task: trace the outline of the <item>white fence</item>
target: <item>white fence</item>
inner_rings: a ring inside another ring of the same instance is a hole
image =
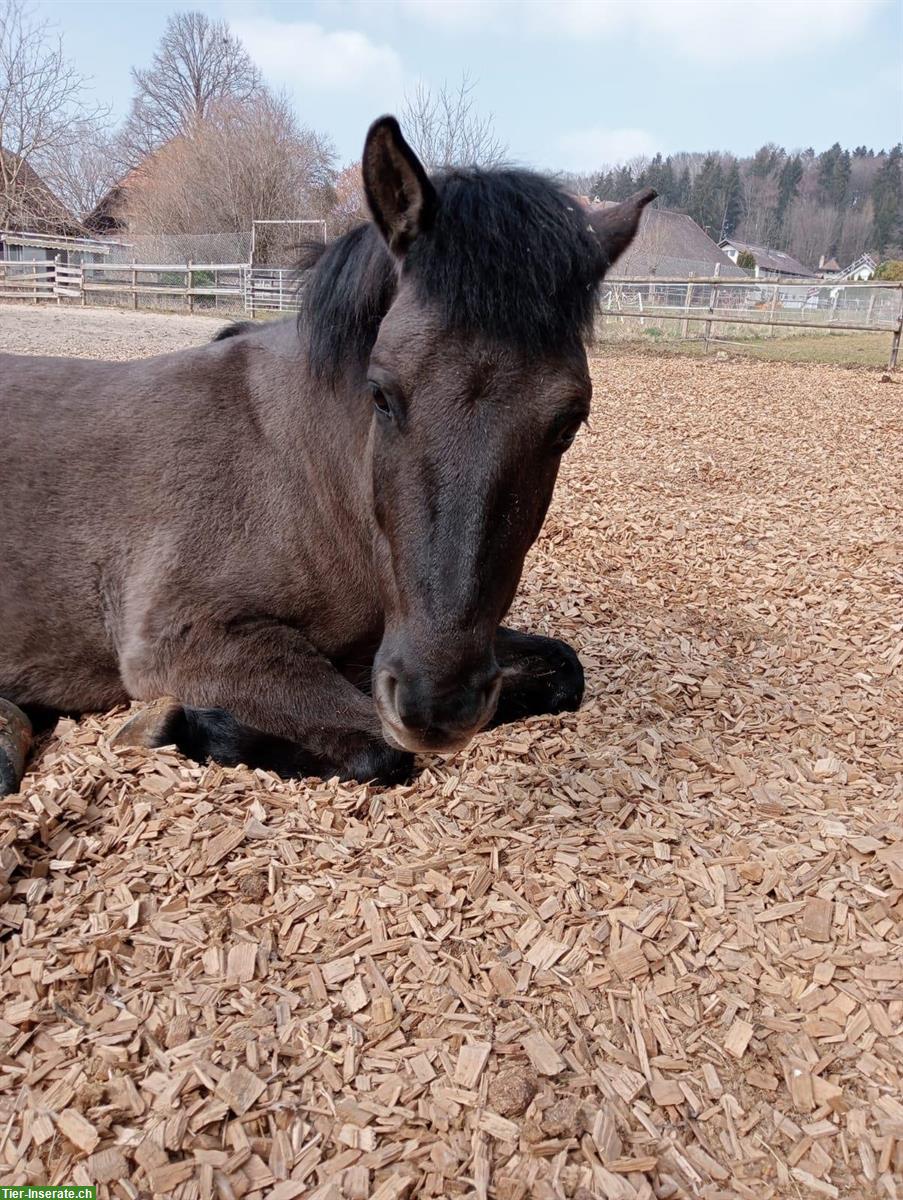
[[[252,267],[246,263],[156,263],[144,264],[107,262],[73,265],[49,261],[17,262],[0,261],[0,299],[33,301],[74,301],[81,304],[125,306],[163,309],[184,308],[187,312],[204,311],[244,312],[253,315],[269,311],[297,311],[300,305],[298,276],[290,269]]]
[[[631,278],[606,280],[600,296],[600,317],[604,323],[638,322],[642,328],[661,330],[662,321],[674,336],[689,338],[697,336],[707,342],[756,333],[756,328],[772,336],[783,330],[856,331],[886,332],[892,334],[890,365],[895,366],[903,321],[903,283],[876,281],[837,284],[829,281],[747,280],[716,278],[703,279]]]
[[[903,327],[903,282],[836,283],[722,278],[646,278],[610,279],[601,290],[599,314],[603,324],[636,322],[647,330],[667,328],[678,338],[700,337],[707,343],[762,331],[773,336],[783,330],[860,331],[884,332],[891,335],[890,366],[895,366]],[[162,308],[257,314],[298,311],[303,302],[303,281],[294,270],[237,263],[131,264],[109,262],[70,266],[60,262],[0,262],[0,299]]]

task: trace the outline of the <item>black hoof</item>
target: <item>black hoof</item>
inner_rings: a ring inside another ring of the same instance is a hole
[[[553,675],[550,682],[551,690],[549,712],[553,714],[568,711],[576,711],[580,706],[585,692],[585,676],[583,667],[577,654],[570,646],[563,642],[556,642],[557,655],[552,656]]]
[[[565,643],[557,640],[509,633],[503,645],[505,656],[500,658],[504,674],[503,685],[496,713],[489,727],[515,722],[531,716],[556,714],[579,709],[584,693],[584,671],[576,652]]]
[[[0,698],[0,797],[18,793],[24,772],[26,758],[32,741],[33,733],[31,722],[24,712],[10,701]]]
[[[396,749],[384,742],[380,741],[371,743],[346,759],[337,772],[339,778],[345,781],[372,782],[386,786],[401,784],[409,781],[414,773],[414,754]]]

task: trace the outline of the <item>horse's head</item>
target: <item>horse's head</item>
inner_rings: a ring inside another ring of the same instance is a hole
[[[371,126],[363,156],[364,183],[374,222],[394,259],[391,299],[382,317],[365,372],[372,417],[370,440],[377,565],[385,609],[385,632],[374,665],[374,695],[387,737],[407,749],[448,751],[464,745],[493,715],[502,681],[494,655],[494,636],[515,595],[527,551],[541,529],[562,458],[589,414],[591,386],[583,340],[591,328],[598,285],[606,269],[631,242],[644,207],[655,195],[650,190],[613,207],[590,209],[537,174],[511,171],[459,171],[431,181],[391,117]]]

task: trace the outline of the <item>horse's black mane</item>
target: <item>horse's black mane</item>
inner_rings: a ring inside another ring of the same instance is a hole
[[[527,171],[458,170],[433,180],[440,200],[431,229],[416,239],[404,259],[403,274],[411,279],[425,302],[438,303],[448,330],[473,333],[540,354],[568,349],[591,330],[597,287],[605,266],[601,248],[577,202],[546,177]],[[364,367],[397,287],[397,267],[374,224],[357,227],[327,247],[312,250],[300,267],[309,268],[299,325],[308,344],[311,366],[320,375],[333,378],[344,368]]]
[[[255,323],[252,321],[238,321],[228,325],[219,330],[211,340],[215,342],[239,336],[255,328]]]

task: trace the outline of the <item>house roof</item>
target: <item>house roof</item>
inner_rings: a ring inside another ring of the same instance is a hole
[[[157,149],[148,153],[135,165],[128,169],[125,173],[101,198],[85,219],[85,225],[92,233],[104,235],[127,229],[128,225],[127,210],[129,192],[140,187],[148,175],[148,171],[160,154],[181,139],[173,138]]]
[[[823,271],[836,272],[842,270],[835,257],[831,257],[826,260],[821,261],[819,269]]]
[[[686,277],[690,275],[706,278],[716,275],[720,277],[748,278],[748,273],[734,263],[689,215],[666,209],[649,207],[645,211],[636,236],[632,244],[610,271],[608,277],[642,277],[652,275],[663,277]],[[597,200],[594,205],[606,207],[614,202]]]
[[[729,245],[740,252],[748,252],[752,254],[757,265],[760,269],[778,272],[783,275],[795,275],[810,278],[815,278],[816,273],[785,252],[754,244],[739,241],[733,238],[722,239],[721,246]]]
[[[0,146],[0,166],[3,179],[14,180],[12,211],[8,213],[5,223],[10,230],[22,232],[44,233],[76,237],[84,235],[85,229],[45,183],[31,165],[12,152]]]

